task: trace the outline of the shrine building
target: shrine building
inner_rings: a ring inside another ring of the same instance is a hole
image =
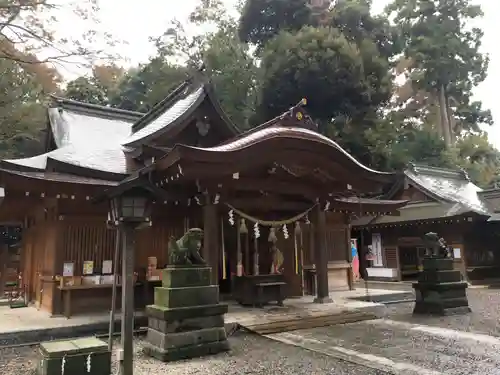
[[[108,191],[135,186],[148,186],[155,194],[152,206],[151,225],[135,232],[135,305],[138,310],[153,302],[153,288],[161,283],[161,269],[168,264],[168,245],[171,237],[178,239],[190,228],[198,227],[204,230],[204,242],[200,253],[212,268],[214,284],[219,284],[221,296],[252,304],[256,285],[281,284],[286,297],[317,294],[316,302],[329,301],[329,291],[353,289],[351,265],[351,218],[366,215],[397,215],[405,200],[373,200],[396,181],[396,175],[370,169],[358,162],[335,142],[317,132],[317,126],[307,114],[304,101],[281,115],[255,128],[245,131],[229,120],[217,101],[211,84],[202,80],[188,79],[146,114],[121,110],[55,98],[48,109],[46,153],[31,158],[3,160],[0,164],[0,183],[4,191],[0,209],[0,222],[22,223],[21,263],[22,279],[29,302],[53,315],[73,315],[110,309],[114,265],[121,265],[121,257],[114,259],[116,231],[108,225],[108,202],[96,203],[95,198]]]

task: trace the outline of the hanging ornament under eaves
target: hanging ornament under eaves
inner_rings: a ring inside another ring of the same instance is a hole
[[[245,234],[249,233],[248,232],[248,229],[246,225],[246,222],[244,218],[241,218],[240,225],[240,233]]]
[[[283,226],[283,234],[285,239],[288,239],[289,237],[288,229],[285,223]]]
[[[277,237],[275,232],[275,228],[273,227],[272,226],[269,230],[269,234],[268,239],[269,242],[276,243],[277,241]]]
[[[231,209],[228,213],[229,218],[228,219],[229,222],[231,226],[234,226],[235,222],[234,217],[234,211],[232,210]]]
[[[307,214],[305,217],[305,224],[310,224],[311,223]]]
[[[255,239],[260,238],[260,234],[259,225],[260,224],[256,223],[254,225],[254,237],[257,238]]]

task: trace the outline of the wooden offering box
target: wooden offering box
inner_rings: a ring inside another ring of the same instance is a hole
[[[37,375],[60,375],[64,374],[79,375],[107,375],[111,373],[111,354],[106,343],[96,338],[90,337],[71,340],[42,342],[40,346],[38,371]]]

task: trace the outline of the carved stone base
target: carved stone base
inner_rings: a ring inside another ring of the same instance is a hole
[[[471,312],[468,302],[466,291],[468,286],[466,282],[461,281],[461,271],[453,269],[453,259],[436,259],[430,258],[423,261],[424,269],[419,276],[418,282],[413,284],[416,296],[416,302],[413,313],[418,314],[438,315],[443,316],[458,314],[465,314]]]
[[[191,358],[230,350],[224,326],[224,315],[228,309],[227,305],[219,303],[218,287],[210,285],[210,267],[175,267],[164,269],[163,286],[155,289],[155,305],[147,306],[146,311],[149,320],[148,325],[147,342],[144,348],[145,353],[162,361],[172,361]]]

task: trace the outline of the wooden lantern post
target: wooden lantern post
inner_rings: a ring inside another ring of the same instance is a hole
[[[133,375],[133,338],[134,316],[134,266],[135,254],[134,233],[137,228],[151,225],[150,215],[151,213],[151,202],[140,188],[136,188],[125,192],[110,199],[110,215],[111,221],[118,225],[121,234],[122,242],[122,318],[121,337],[122,351],[119,357],[120,361],[120,375]]]

